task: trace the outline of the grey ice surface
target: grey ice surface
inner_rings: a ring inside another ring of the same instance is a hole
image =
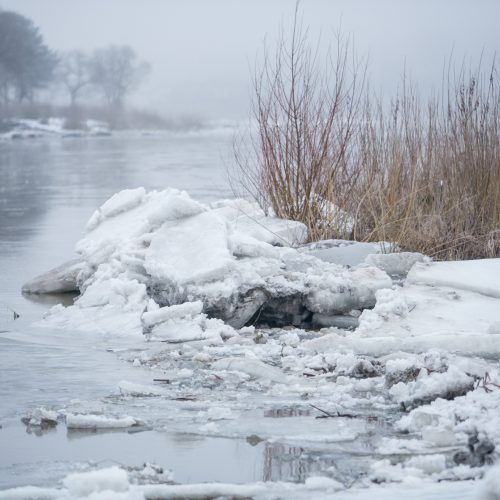
[[[84,268],[84,263],[79,259],[74,259],[58,266],[34,278],[23,285],[22,288],[22,293],[39,294],[78,293],[79,290],[77,282],[77,278],[80,272]]]
[[[372,254],[379,253],[384,249],[383,243],[372,243],[358,242],[346,240],[324,240],[320,241],[301,246],[299,251],[313,255],[318,258],[325,261],[346,266],[353,267],[362,263],[368,255]]]

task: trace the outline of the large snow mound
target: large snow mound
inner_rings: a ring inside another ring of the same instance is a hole
[[[351,270],[344,266],[327,262],[295,248],[304,243],[308,232],[302,223],[268,216],[257,205],[241,199],[220,201],[206,206],[194,200],[185,192],[174,189],[147,192],[144,188],[123,190],[112,196],[92,216],[86,226],[86,233],[76,246],[81,262],[76,282],[81,294],[72,307],[56,306],[44,321],[51,325],[116,334],[134,332],[148,333],[171,342],[198,340],[218,342],[235,334],[234,329],[252,323],[252,317],[269,326],[288,324],[299,326],[316,324],[315,315],[323,322],[326,316],[344,314],[352,310],[374,306],[376,290],[391,286],[391,279],[382,269],[365,265]],[[179,306],[186,303],[193,304],[184,309]],[[43,289],[44,283],[37,283],[38,289]]]

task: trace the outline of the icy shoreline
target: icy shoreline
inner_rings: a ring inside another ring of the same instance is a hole
[[[127,425],[137,421],[172,432],[292,444],[327,454],[340,447],[357,465],[352,469],[319,464],[310,481],[302,487],[304,497],[319,498],[341,488],[360,495],[365,487],[382,495],[428,487],[454,498],[459,489],[464,498],[474,498],[481,478],[496,460],[500,439],[500,297],[500,259],[465,262],[433,263],[419,254],[381,254],[378,245],[330,242],[294,248],[306,239],[302,225],[266,216],[259,208],[241,200],[219,202],[207,207],[176,190],[153,192],[138,189],[120,192],[105,203],[90,219],[85,237],[78,243],[79,261],[31,282],[25,291],[54,291],[58,286],[77,287],[81,293],[74,306],[53,308],[40,325],[98,333],[104,341],[114,338],[117,356],[140,371],[142,380],[123,380],[98,414],[75,404],[49,410],[70,414],[79,425]],[[255,497],[286,495],[287,486],[266,483],[263,490],[252,490]],[[130,498],[143,498],[147,491],[130,488]],[[133,416],[115,413],[123,405],[131,405]],[[186,486],[185,494],[203,491],[203,486]],[[55,499],[71,493],[60,490],[51,493]],[[360,461],[357,442],[367,447]],[[490,495],[498,487],[489,475]],[[164,488],[165,498],[177,490]],[[463,480],[464,491],[454,485]]]

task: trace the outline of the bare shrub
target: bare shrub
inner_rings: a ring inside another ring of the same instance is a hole
[[[253,116],[257,131],[251,136],[250,149],[245,149],[239,141],[234,148],[240,185],[265,208],[271,208],[277,216],[304,222],[308,227],[312,240],[333,235],[347,237],[352,229],[350,218],[342,209],[357,181],[359,169],[352,159],[354,140],[358,130],[366,67],[357,61],[348,41],[338,34],[324,64],[319,64],[319,51],[311,49],[307,32],[299,21],[296,9],[290,42],[282,32],[275,53],[265,52],[262,67],[255,75]]]

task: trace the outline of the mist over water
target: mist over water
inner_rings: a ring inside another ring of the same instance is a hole
[[[207,119],[241,119],[247,117],[251,92],[251,77],[257,56],[266,39],[272,48],[281,26],[290,29],[295,5],[295,0],[249,1],[219,0],[206,1],[200,0],[175,1],[151,0],[142,3],[135,0],[89,0],[82,2],[75,0],[2,0],[0,7],[18,12],[32,19],[39,26],[48,46],[60,51],[76,49],[90,50],[111,44],[128,44],[144,59],[151,63],[152,71],[147,80],[130,99],[131,103],[170,116],[197,116]],[[381,0],[304,0],[299,4],[304,25],[309,26],[312,41],[319,38],[326,44],[338,28],[353,39],[360,55],[369,57],[369,82],[373,90],[390,96],[395,92],[404,68],[424,92],[441,86],[443,66],[453,52],[456,62],[476,65],[483,58],[484,66],[488,66],[494,53],[499,50],[498,21],[500,17],[500,3],[494,0],[467,1],[463,0],[419,1]]]

